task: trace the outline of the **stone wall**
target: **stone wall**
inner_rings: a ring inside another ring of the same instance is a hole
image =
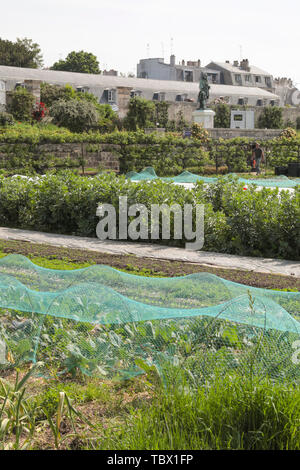
[[[6,160],[11,155],[30,154],[31,158],[40,159],[42,155],[46,158],[54,157],[65,161],[68,159],[74,161],[74,166],[81,166],[84,161],[84,167],[98,168],[119,172],[119,160],[117,154],[118,146],[106,144],[97,144],[95,147],[87,143],[66,143],[58,144],[50,143],[35,145],[31,145],[21,143],[15,144],[0,143],[0,162]]]
[[[252,129],[220,129],[214,128],[216,129],[207,129],[210,135],[214,139],[219,139],[221,138],[226,139],[230,139],[238,137],[246,137],[250,139],[257,140],[269,140],[279,136],[282,132],[282,130],[278,130]]]

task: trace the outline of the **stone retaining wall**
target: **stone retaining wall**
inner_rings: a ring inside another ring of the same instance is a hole
[[[105,170],[111,170],[119,172],[119,160],[116,151],[118,146],[116,146],[105,144],[97,144],[96,150],[90,152],[91,145],[87,143],[50,143],[34,145],[30,145],[25,143],[16,143],[12,144],[4,143],[0,143],[0,162],[10,157],[9,154],[16,155],[25,154],[23,155],[30,154],[31,158],[40,158],[42,154],[45,157],[53,157],[61,159],[63,161],[69,159],[74,161],[74,166],[82,166],[83,161],[85,168],[91,167],[96,168],[100,167]]]

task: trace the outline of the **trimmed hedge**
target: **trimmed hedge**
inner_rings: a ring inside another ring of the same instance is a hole
[[[46,143],[84,143],[89,144],[90,151],[98,151],[101,144],[112,144],[112,151],[119,156],[121,173],[133,170],[139,171],[147,166],[153,166],[160,175],[167,175],[179,173],[184,169],[188,169],[200,172],[203,166],[207,164],[214,164],[217,169],[222,166],[227,165],[229,172],[243,172],[249,168],[247,164],[251,155],[251,146],[253,142],[247,138],[239,138],[224,140],[210,140],[204,142],[195,138],[188,139],[169,133],[162,136],[154,134],[146,134],[142,131],[132,132],[115,132],[108,134],[103,134],[96,132],[73,133],[65,129],[51,127],[50,129],[37,126],[17,126],[0,131],[0,143],[16,144],[20,143],[34,145]],[[290,162],[300,161],[300,138],[286,138],[282,137],[270,140],[263,143],[268,168],[286,165]]]
[[[66,172],[56,175],[50,174],[40,179],[6,178],[0,177],[0,224],[4,226],[84,236],[95,236],[96,227],[99,220],[96,214],[97,203],[111,203],[118,210],[118,197],[128,195],[128,204],[143,203],[148,207],[152,204],[179,204],[194,203],[205,204],[205,241],[204,250],[223,252],[242,255],[272,257],[300,260],[300,186],[293,192],[266,189],[258,190],[253,187],[245,192],[235,178],[221,177],[216,185],[205,186],[199,182],[192,191],[160,180],[137,184],[111,174],[104,174],[94,178],[79,177],[70,172]],[[167,243],[171,245],[184,246],[185,240],[174,240],[166,241],[158,240],[159,243]]]

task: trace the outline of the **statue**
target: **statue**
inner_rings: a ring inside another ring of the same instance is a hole
[[[207,74],[206,74],[202,72],[201,73],[199,84],[199,88],[200,90],[198,96],[198,103],[199,105],[197,109],[200,110],[205,110],[206,108],[206,104],[209,97],[209,93],[210,87],[208,83],[208,81]]]

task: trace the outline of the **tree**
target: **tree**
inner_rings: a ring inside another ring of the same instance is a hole
[[[90,53],[83,51],[77,52],[73,51],[68,54],[65,60],[60,60],[54,63],[50,69],[53,70],[74,72],[81,73],[100,74],[99,63],[96,56]]]
[[[43,65],[41,50],[38,44],[27,38],[21,39],[18,38],[16,42],[5,40],[0,38],[0,65],[28,68],[37,68]]]
[[[135,97],[130,99],[128,112],[124,121],[124,127],[129,130],[135,131],[139,128],[142,129],[153,126],[155,113],[155,105],[153,102],[140,97]]]
[[[263,110],[258,119],[258,128],[263,129],[281,129],[283,126],[282,108],[274,106],[268,106],[263,109]]]
[[[230,128],[231,110],[229,105],[225,103],[219,103],[214,106],[215,115],[214,122],[214,127],[217,128]]]

